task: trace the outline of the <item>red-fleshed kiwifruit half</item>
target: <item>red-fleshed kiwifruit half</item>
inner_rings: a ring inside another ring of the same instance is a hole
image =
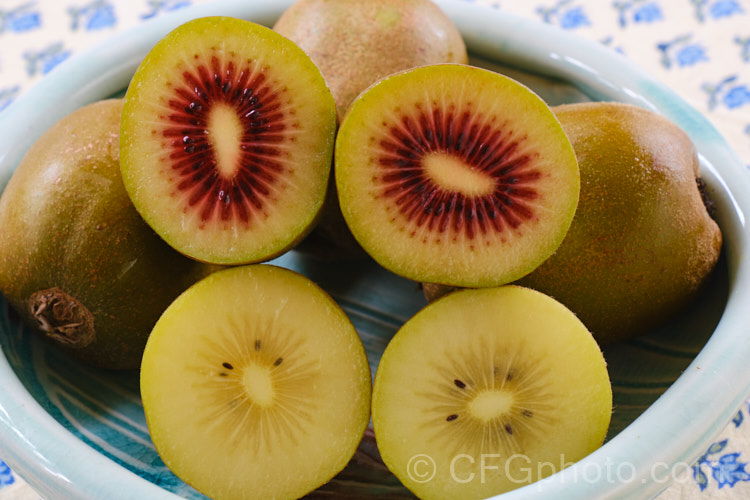
[[[356,239],[368,253],[386,269],[413,280],[462,286],[493,286],[507,283],[532,271],[556,250],[567,232],[576,209],[580,184],[575,154],[561,126],[545,102],[525,86],[504,75],[466,65],[442,64],[421,67],[387,77],[364,92],[352,105],[338,132],[335,156],[335,173],[342,213]]]
[[[332,95],[317,67],[298,46],[267,28],[248,21],[227,17],[206,17],[189,21],[168,34],[152,48],[137,70],[126,93],[121,128],[121,158],[124,183],[137,210],[153,229],[175,249],[198,260],[220,264],[234,264],[264,261],[283,253],[302,239],[316,221],[324,199],[330,170],[336,126],[335,106]]]

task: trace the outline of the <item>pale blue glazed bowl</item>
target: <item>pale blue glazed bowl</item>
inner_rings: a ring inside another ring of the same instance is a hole
[[[738,157],[710,124],[680,98],[619,55],[599,45],[542,24],[461,1],[437,1],[455,21],[464,36],[475,64],[497,69],[525,82],[551,104],[584,100],[617,100],[644,106],[664,114],[688,132],[700,153],[703,176],[717,205],[717,217],[725,239],[725,252],[712,282],[697,303],[667,325],[639,339],[606,349],[616,405],[610,435],[604,447],[559,474],[502,496],[508,499],[651,498],[669,485],[671,479],[699,457],[736,412],[750,390],[750,344],[747,340],[750,311],[750,276],[745,215],[750,209],[750,180]],[[166,469],[151,444],[139,397],[137,373],[108,373],[79,366],[18,325],[4,300],[0,301],[0,456],[46,498],[106,499],[145,499],[203,498]],[[0,115],[0,186],[4,186],[26,150],[43,131],[66,114],[84,104],[121,93],[146,52],[168,31],[191,18],[207,15],[231,15],[270,25],[293,0],[233,0],[191,7],[145,23],[61,64]],[[414,284],[387,273],[369,261],[331,265],[291,252],[275,262],[301,271],[325,287],[349,314],[366,344],[373,372],[384,346],[399,326],[425,304]],[[360,483],[358,491],[377,493],[400,491],[395,479],[386,477],[380,485]]]

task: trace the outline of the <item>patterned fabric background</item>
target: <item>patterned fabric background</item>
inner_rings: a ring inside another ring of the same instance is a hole
[[[464,0],[482,4],[555,25],[608,46],[633,60],[673,89],[709,118],[735,149],[744,163],[750,168],[750,0]],[[15,99],[57,65],[73,54],[92,45],[116,32],[163,13],[207,0],[0,0],[0,114]],[[685,474],[683,478],[662,494],[659,499],[698,498],[750,498],[750,402],[744,405],[722,435]],[[0,459],[0,500],[39,498],[36,494]]]

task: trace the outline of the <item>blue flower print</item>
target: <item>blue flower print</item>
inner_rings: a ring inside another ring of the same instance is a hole
[[[705,22],[708,17],[715,19],[729,17],[736,14],[740,14],[744,12],[742,7],[737,0],[691,0],[694,6],[696,18],[701,22]]]
[[[658,4],[654,3],[648,3],[639,8],[635,10],[634,14],[634,18],[635,22],[640,23],[648,23],[659,20],[663,20],[663,15],[661,9]]]
[[[709,94],[708,107],[710,111],[722,104],[729,109],[735,109],[750,103],[750,85],[737,83],[738,75],[731,75],[715,85],[704,83],[701,88]]]
[[[28,76],[34,76],[40,73],[45,74],[52,70],[56,66],[71,55],[71,51],[64,48],[62,42],[58,42],[50,45],[44,49],[36,52],[32,51],[26,51],[23,55],[26,60]]]
[[[746,85],[732,87],[725,95],[723,99],[723,102],[727,108],[732,109],[742,106],[750,102],[750,88]]]
[[[15,478],[10,468],[4,461],[0,460],[0,489],[4,487],[12,484],[15,482]]]
[[[39,12],[33,10],[34,3],[32,2],[17,7],[11,10],[0,9],[0,34],[5,31],[20,32],[24,32],[32,30],[41,26],[41,20]]]
[[[670,68],[675,64],[680,67],[692,66],[700,62],[708,61],[708,57],[703,46],[697,43],[691,42],[692,35],[682,35],[668,42],[660,43],[656,46],[662,54],[661,61],[662,65],[666,68]]]
[[[1,111],[8,107],[15,98],[19,94],[20,90],[20,86],[16,85],[9,88],[0,89],[0,111]]]
[[[735,426],[736,429],[738,427],[743,423],[744,419],[744,415],[742,411],[740,409],[732,420],[732,422]]]
[[[750,475],[745,471],[746,463],[736,461],[741,453],[732,453],[722,456],[717,463],[713,465],[713,476],[716,480],[719,488],[726,486],[734,487],[737,482],[750,480]]]
[[[584,26],[590,24],[582,7],[575,7],[566,11],[565,11],[560,20],[560,26],[565,29],[569,29],[576,28],[580,26]]]
[[[742,60],[746,62],[750,62],[750,37],[744,38],[739,36],[735,36],[734,40],[741,48],[741,56]]]
[[[745,469],[747,462],[738,461],[740,453],[726,453],[715,459],[712,456],[721,454],[728,445],[728,438],[711,445],[705,454],[701,456],[693,467],[693,476],[701,491],[705,490],[709,484],[709,480],[704,468],[708,468],[719,489],[725,486],[734,487],[739,481],[750,481],[750,474]]]
[[[117,19],[115,14],[113,5],[105,0],[96,0],[81,7],[69,7],[68,12],[72,18],[71,27],[71,31],[76,31],[82,28],[87,31],[102,29],[115,26]]]
[[[565,29],[572,29],[592,25],[586,14],[582,6],[576,5],[571,5],[571,0],[561,0],[551,8],[538,7],[537,12],[547,24],[555,24]]]
[[[629,1],[615,1],[612,5],[619,12],[618,21],[621,27],[626,27],[630,22],[637,23],[650,23],[664,19],[661,8],[657,2],[649,0],[633,0]]]
[[[680,66],[691,66],[701,61],[706,61],[709,59],[706,57],[705,50],[699,45],[695,44],[686,46],[678,51],[677,56],[677,61]]]
[[[149,3],[152,10],[140,16],[144,20],[154,17],[163,12],[179,9],[190,5],[190,0],[150,0]]]
[[[715,19],[723,17],[728,17],[737,14],[743,13],[743,9],[736,0],[718,0],[711,5],[709,11],[711,16]]]

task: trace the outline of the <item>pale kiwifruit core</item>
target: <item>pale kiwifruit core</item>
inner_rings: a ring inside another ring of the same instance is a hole
[[[231,178],[238,170],[242,150],[239,146],[242,142],[243,129],[242,124],[234,109],[225,104],[215,106],[209,115],[208,126],[208,142],[215,151],[219,173],[223,178]]]
[[[495,187],[495,182],[491,177],[467,167],[462,161],[451,155],[436,153],[425,155],[422,161],[426,176],[441,189],[456,191],[468,197],[479,196],[485,196],[491,194]]]
[[[179,82],[169,82],[167,90],[169,112],[160,116],[161,124],[153,129],[152,134],[160,133],[164,139],[164,150],[169,152],[165,159],[178,177],[175,189],[184,196],[186,205],[200,212],[201,228],[208,222],[216,219],[226,221],[234,218],[246,227],[252,225],[253,218],[261,216],[276,190],[284,188],[280,178],[284,172],[283,153],[279,145],[286,140],[284,133],[289,126],[290,110],[284,109],[280,95],[285,90],[273,88],[266,75],[267,69],[230,51],[222,55],[224,62],[215,53],[204,60],[198,54],[194,55],[195,69],[184,69]]]

